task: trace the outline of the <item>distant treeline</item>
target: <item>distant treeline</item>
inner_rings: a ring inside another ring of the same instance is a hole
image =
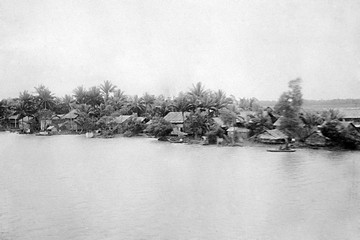
[[[319,110],[333,108],[335,109],[340,108],[360,108],[360,99],[341,99],[321,100],[308,100],[304,99],[303,101],[303,105],[302,107],[306,109],[312,109]],[[266,107],[273,107],[278,102],[276,101],[261,101],[260,99],[260,105]]]

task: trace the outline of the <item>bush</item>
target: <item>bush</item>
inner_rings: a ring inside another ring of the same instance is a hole
[[[152,123],[146,128],[146,132],[156,137],[162,137],[167,136],[172,132],[173,128],[172,124],[169,122],[161,118],[162,119],[157,119],[153,120],[153,123]]]
[[[224,138],[225,131],[220,127],[216,126],[214,126],[213,129],[212,129],[206,134],[208,141],[209,144],[215,144],[217,143],[217,139],[218,137],[223,138]]]
[[[145,128],[145,124],[141,122],[136,120],[135,118],[132,118],[128,121],[124,122],[121,128],[121,132],[125,133],[124,134],[124,136],[129,137],[137,135],[142,132]]]

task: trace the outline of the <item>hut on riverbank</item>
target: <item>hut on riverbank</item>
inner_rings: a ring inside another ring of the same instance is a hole
[[[308,146],[320,147],[324,147],[329,145],[330,141],[330,139],[324,136],[321,132],[322,131],[316,131],[311,134],[305,139],[305,144],[310,145]]]
[[[174,127],[173,131],[176,132],[183,132],[184,124],[184,122],[186,119],[190,114],[189,112],[170,112],[164,117],[164,121],[165,120],[169,122],[174,125]]]
[[[15,114],[11,116],[8,119],[10,124],[10,128],[19,128],[19,121],[21,117],[20,114]]]
[[[19,120],[19,129],[23,131],[24,132],[30,132],[31,130],[31,121],[33,121],[34,117],[28,116],[25,117]]]
[[[256,140],[262,143],[277,144],[284,144],[289,137],[284,133],[281,131],[277,129],[272,129],[274,130],[267,130],[256,137]]]

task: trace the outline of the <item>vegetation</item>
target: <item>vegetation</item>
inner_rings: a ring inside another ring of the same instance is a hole
[[[171,123],[167,121],[162,118],[155,118],[152,123],[148,125],[146,129],[146,133],[147,133],[154,136],[158,138],[167,136],[173,131],[173,127]]]
[[[321,126],[323,135],[332,140],[334,144],[349,147],[359,146],[360,142],[357,131],[352,131],[342,126],[338,119],[342,117],[338,110],[332,109],[318,111],[304,110],[303,106],[310,102],[302,99],[301,79],[295,79],[288,83],[289,90],[283,93],[273,109],[263,109],[261,102],[255,98],[237,98],[233,96],[227,96],[225,92],[221,90],[213,91],[207,88],[200,82],[193,85],[186,93],[180,92],[176,97],[168,98],[161,95],[157,96],[147,93],[131,96],[127,94],[110,81],[105,81],[98,86],[93,86],[89,88],[78,86],[69,94],[62,97],[57,97],[44,85],[36,86],[33,94],[26,90],[19,93],[18,97],[0,100],[0,129],[7,129],[18,127],[24,116],[30,117],[26,122],[32,131],[38,131],[48,124],[42,120],[61,119],[55,125],[63,130],[80,133],[99,130],[105,135],[111,135],[122,132],[125,136],[134,136],[144,131],[148,134],[157,137],[167,136],[173,131],[174,127],[170,122],[166,122],[163,117],[171,111],[182,112],[184,121],[182,129],[188,136],[198,139],[206,135],[210,143],[214,143],[218,137],[226,138],[226,128],[233,127],[247,127],[250,131],[250,135],[257,135],[268,129],[274,128],[273,123],[282,115],[279,128],[290,137],[303,141]],[[341,104],[345,103],[360,104],[360,100],[334,100],[330,101],[314,101],[320,104],[324,103]],[[130,119],[121,123],[117,122],[116,118],[122,115],[133,115]],[[60,118],[70,112],[76,113],[76,118]],[[219,117],[226,127],[216,124],[213,117]],[[144,121],[152,120],[151,124],[145,125]]]
[[[356,149],[357,147],[360,143],[360,136],[358,132],[349,124],[345,124],[337,120],[332,120],[325,123],[321,130],[322,134],[330,139],[335,144],[344,148],[351,149]]]
[[[289,82],[289,86],[290,90],[282,94],[277,104],[275,105],[274,110],[283,116],[279,129],[283,131],[293,138],[295,137],[299,137],[299,133],[301,124],[300,118],[300,112],[303,102],[301,88],[301,79],[296,79]]]

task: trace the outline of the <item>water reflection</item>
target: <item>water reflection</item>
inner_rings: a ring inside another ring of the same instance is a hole
[[[241,148],[171,144],[141,138],[87,139],[81,136],[64,136],[45,138],[5,134],[0,134],[0,139],[3,144],[0,148],[0,239],[358,239],[360,235],[359,152],[336,152],[301,149],[294,153],[268,153],[263,147]]]

